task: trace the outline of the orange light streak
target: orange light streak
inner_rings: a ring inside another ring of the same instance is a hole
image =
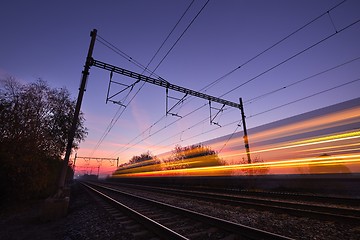
[[[305,152],[318,151],[331,149],[335,149],[340,147],[343,148],[356,146],[360,146],[360,143],[355,143],[353,144],[348,144],[332,146],[322,147],[317,148],[305,149],[297,151],[298,152]],[[354,148],[352,149],[347,149],[343,151],[353,151],[360,150],[359,148]]]
[[[340,126],[346,123],[354,122],[358,121],[356,119],[360,117],[360,113],[359,108],[350,109],[326,115],[312,119],[306,120],[299,123],[295,123],[273,129],[267,130],[257,133],[251,134],[250,137],[251,141],[255,141],[259,140],[272,138],[289,136],[306,132],[310,130],[312,131],[317,130],[324,129],[324,127],[331,127]]]
[[[184,169],[166,170],[158,171],[154,171],[134,173],[115,175],[115,177],[128,177],[151,176],[181,175],[190,176],[210,176],[227,175],[233,171],[237,170],[269,168],[299,167],[304,166],[325,166],[329,165],[350,164],[356,164],[360,163],[360,154],[354,154],[350,155],[344,155],[319,157],[315,157],[300,159],[291,159],[287,160],[266,162],[262,163],[244,164],[231,165],[221,166],[203,167]]]
[[[360,138],[360,131],[356,131],[354,132],[341,134],[323,137],[306,140],[290,143],[287,145],[283,146],[264,149],[261,150],[251,151],[251,154],[258,153],[273,151],[277,150],[281,150],[299,147],[307,146],[326,143],[341,141],[353,139]],[[231,156],[244,155],[242,154],[235,154]],[[343,137],[346,136],[348,137]]]
[[[253,174],[250,170],[254,170],[259,169],[258,174],[285,172],[306,172],[313,173],[318,170],[322,173],[329,171],[339,172],[347,170],[351,172],[347,166],[351,166],[353,172],[360,172],[360,129],[356,127],[355,123],[359,123],[360,115],[360,111],[358,106],[348,109],[309,118],[295,123],[279,126],[282,123],[286,123],[286,121],[256,129],[250,135],[251,157],[260,161],[249,164],[238,164],[242,159],[246,157],[243,147],[241,137],[234,138],[226,141],[226,148],[224,148],[224,141],[213,142],[208,145],[213,149],[225,149],[218,154],[220,158],[227,163],[232,162],[237,164],[217,166],[212,166],[206,163],[206,158],[195,158],[179,161],[165,161],[170,158],[172,153],[166,153],[159,155],[160,163],[155,165],[133,167],[124,171],[124,169],[118,169],[114,177],[163,176],[211,176],[228,175]],[[340,126],[349,126],[349,131],[333,132],[344,128]],[[328,133],[328,135],[323,135],[315,136],[316,132]],[[311,136],[313,133],[313,137],[302,138],[301,136]]]

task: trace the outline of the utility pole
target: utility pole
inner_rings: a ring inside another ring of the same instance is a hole
[[[58,194],[62,194],[63,189],[65,184],[65,180],[68,166],[70,156],[73,145],[73,141],[75,136],[76,129],[79,118],[79,115],[83,97],[85,91],[86,83],[88,77],[91,64],[92,55],[95,42],[97,33],[97,29],[93,29],[90,34],[91,38],[91,40],[86,60],[84,67],[84,69],[82,72],[82,78],[80,86],[77,100],[71,128],[69,132],[68,141],[66,149],[65,158],[64,156],[63,166],[59,182],[59,190]]]
[[[244,143],[247,155],[249,165],[250,164],[251,164],[250,150],[249,146],[247,130],[246,125],[244,110],[243,105],[242,98],[240,98],[240,107],[242,118],[243,131],[244,135],[243,137],[244,139]]]

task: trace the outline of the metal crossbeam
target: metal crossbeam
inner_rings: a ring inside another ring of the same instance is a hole
[[[117,161],[117,168],[119,164],[119,158],[107,158],[91,157],[85,157],[77,156],[77,152],[75,155],[74,162],[74,164],[73,164],[75,167],[76,160],[79,159],[84,159],[86,161],[95,160],[99,163],[101,163],[101,162],[106,160],[107,161],[113,162]]]
[[[125,69],[109,64],[93,59],[92,58],[89,65],[94,66],[100,68],[132,78],[150,83],[156,85],[163,87],[186,94],[194,96],[222,104],[240,109],[241,108],[239,103],[237,103],[225,100],[212,96],[202,93],[189,89],[176,85],[172,84],[167,81],[163,79],[157,79],[150,77],[134,72]]]

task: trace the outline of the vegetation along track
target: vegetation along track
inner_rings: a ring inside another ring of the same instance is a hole
[[[171,195],[175,195],[195,199],[207,201],[214,203],[219,203],[229,205],[253,208],[257,210],[273,211],[286,213],[297,216],[313,218],[358,225],[360,222],[360,210],[353,208],[346,208],[329,205],[321,205],[310,203],[300,203],[292,201],[274,200],[269,199],[269,193],[266,198],[262,199],[258,196],[254,197],[215,193],[206,192],[198,190],[194,191],[172,188],[153,187],[140,185],[127,184],[121,185],[130,187],[134,189],[139,189],[147,191],[163,193]],[[326,203],[328,198],[330,203],[332,202],[332,198],[320,197],[322,203]],[[296,201],[299,195],[293,195]],[[287,199],[291,199],[291,195],[287,195]]]
[[[82,184],[98,194],[109,202],[132,219],[147,229],[154,234],[153,238],[168,239],[292,239],[287,237],[228,221],[174,206],[128,193],[105,186],[96,184],[84,183]],[[133,230],[138,232],[143,230]]]

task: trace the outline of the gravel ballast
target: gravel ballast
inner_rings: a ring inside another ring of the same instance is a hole
[[[89,239],[133,239],[132,235],[122,227],[121,223],[108,213],[97,200],[96,200],[82,187],[77,183],[72,186],[68,215],[64,218],[47,222],[41,222],[39,214],[44,201],[29,202],[8,207],[1,210],[0,219],[0,239],[52,239],[56,240]],[[211,204],[201,201],[178,197],[172,197],[157,193],[152,193],[130,189],[130,191],[147,197],[204,213],[231,221],[298,239],[324,239],[328,240],[335,239],[360,239],[360,226],[350,226],[344,224],[301,217],[296,217],[285,214],[278,214],[267,211],[258,211],[241,207],[242,206],[234,207],[218,204]]]
[[[64,218],[47,222],[40,221],[40,212],[44,201],[34,201],[8,206],[6,210],[2,210],[0,216],[0,239],[15,240],[25,239],[40,240],[51,239],[56,240],[101,239],[132,239],[132,235],[121,227],[122,226],[91,197],[79,184],[74,184],[71,189],[71,194],[68,212],[68,215]]]

